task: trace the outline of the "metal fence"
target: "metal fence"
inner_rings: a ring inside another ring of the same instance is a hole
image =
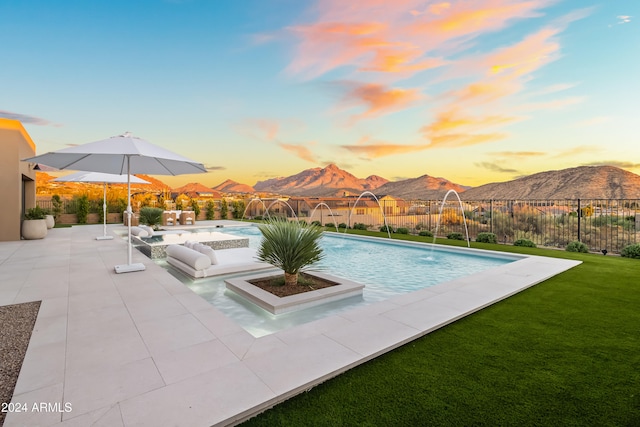
[[[386,223],[395,230],[405,228],[409,233],[416,234],[423,230],[428,230],[440,237],[445,237],[450,233],[460,233],[465,236],[465,221],[470,239],[474,240],[481,231],[495,233],[499,242],[509,244],[519,239],[529,239],[539,246],[563,248],[571,241],[582,241],[592,252],[606,250],[611,253],[620,253],[623,248],[630,244],[638,243],[638,231],[635,223],[640,220],[640,200],[602,200],[598,199],[548,200],[507,200],[459,201],[455,199],[444,202],[419,200],[407,201],[381,200],[379,208],[361,209],[351,201],[343,208],[330,213],[322,206],[309,216],[309,209],[298,209],[296,214],[301,219],[346,225],[351,228],[356,224],[363,224],[370,229],[377,229]]]

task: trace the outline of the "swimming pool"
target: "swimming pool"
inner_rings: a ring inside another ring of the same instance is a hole
[[[224,279],[246,275],[246,273],[229,276],[193,280],[177,272],[171,272],[190,288],[256,337],[261,336],[337,313],[344,309],[385,300],[393,296],[407,293],[516,261],[522,257],[507,254],[489,253],[464,249],[435,247],[420,243],[365,237],[326,232],[321,241],[326,258],[314,268],[337,276],[346,278],[366,285],[362,297],[355,297],[296,312],[273,315],[225,289]],[[261,237],[259,229],[254,226],[226,227],[217,230],[225,233],[248,238],[250,247],[258,248]]]

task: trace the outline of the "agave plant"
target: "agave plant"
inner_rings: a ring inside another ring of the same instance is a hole
[[[299,272],[305,268],[323,259],[324,255],[322,249],[319,245],[319,240],[323,233],[321,228],[314,225],[310,225],[278,219],[271,219],[259,227],[263,237],[257,253],[257,258],[283,270],[285,278],[285,285],[297,285]]]
[[[162,219],[163,209],[159,208],[149,207],[144,207],[140,209],[139,215],[140,223],[146,224],[155,229],[162,223]]]

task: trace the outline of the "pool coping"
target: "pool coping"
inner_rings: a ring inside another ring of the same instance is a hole
[[[14,402],[34,403],[47,402],[72,403],[74,411],[66,413],[9,413],[4,425],[91,425],[95,423],[118,426],[193,425],[233,425],[343,372],[539,283],[581,263],[577,261],[526,255],[520,260],[470,276],[340,313],[259,338],[255,338],[181,283],[166,270],[136,250],[133,261],[146,264],[146,271],[115,275],[113,265],[121,263],[125,253],[125,241],[117,239],[96,242],[94,238],[102,225],[52,229],[45,240],[0,243],[0,305],[42,300],[42,304],[13,398]],[[119,226],[109,226],[109,233],[114,235]]]

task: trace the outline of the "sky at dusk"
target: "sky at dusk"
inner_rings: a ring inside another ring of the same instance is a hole
[[[585,165],[613,165],[640,174],[640,0],[470,0],[466,1],[362,0],[136,0],[0,0],[0,38],[3,42],[0,63],[0,117],[21,120],[37,146],[37,154],[107,138],[128,131],[148,141],[205,164],[208,174],[158,178],[175,187],[194,180],[213,187],[228,178],[250,185],[263,180],[333,163],[361,178],[375,174],[393,181],[427,174],[471,186],[510,179],[542,171]]]

